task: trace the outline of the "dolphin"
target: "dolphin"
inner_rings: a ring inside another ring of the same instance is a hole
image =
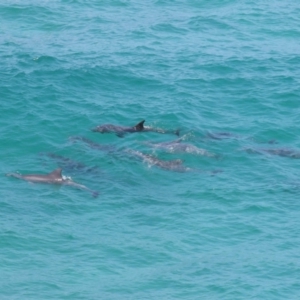
[[[116,149],[116,147],[112,145],[105,145],[93,142],[93,141],[87,138],[79,136],[74,136],[69,138],[70,141],[81,141],[88,145],[90,148],[94,149],[99,150],[110,153],[115,151]]]
[[[217,132],[211,133],[213,132],[208,132],[205,137],[216,140],[233,139],[241,139],[242,137],[238,135],[228,132]]]
[[[144,126],[145,120],[142,120],[142,121],[135,125],[136,126],[129,127],[121,126],[117,125],[107,124],[100,125],[90,130],[94,131],[92,132],[109,133],[115,133],[118,137],[122,137],[126,134],[128,133],[143,132],[149,132],[166,133],[170,133],[175,134],[179,137],[179,130],[174,130],[176,131],[170,130],[165,130],[158,128],[154,128],[146,126]]]
[[[298,151],[290,149],[283,148],[265,149],[263,148],[261,149],[245,148],[243,149],[249,153],[255,153],[260,154],[264,153],[268,154],[275,155],[283,157],[287,157],[296,159],[300,159],[300,151]]]
[[[181,143],[182,139],[177,139],[177,140],[165,142],[157,143],[145,142],[145,144],[146,144],[153,148],[166,150],[167,152],[172,153],[187,153],[205,156],[212,157],[217,157],[217,155],[206,150],[201,148],[199,148],[191,144],[185,143]]]
[[[14,177],[20,179],[22,179],[29,182],[36,183],[52,184],[63,185],[69,185],[84,190],[86,190],[92,193],[93,197],[98,197],[99,193],[90,189],[83,185],[75,182],[69,177],[63,176],[62,174],[62,170],[63,169],[59,168],[47,174],[32,174],[22,175],[18,173],[7,173],[6,176],[10,177]]]
[[[146,154],[139,151],[134,150],[130,149],[126,149],[125,152],[138,158],[149,164],[150,166],[154,165],[162,169],[163,169],[176,172],[186,172],[191,170],[193,169],[183,166],[183,161],[179,159],[173,160],[162,160],[152,155]]]
[[[190,168],[183,165],[183,161],[181,159],[169,160],[162,160],[152,155],[146,154],[139,151],[134,150],[130,149],[126,149],[125,152],[146,162],[150,166],[154,165],[162,169],[177,172],[183,173],[184,172],[192,172],[207,173],[212,175],[213,176],[218,173],[222,172],[222,170],[218,170],[206,171],[198,169]]]
[[[267,144],[277,144],[278,142],[277,140],[273,139],[265,141],[263,140],[258,139],[254,137],[248,136],[243,136],[239,135],[229,132],[208,132],[205,137],[206,138],[216,140],[250,140],[256,143]]]

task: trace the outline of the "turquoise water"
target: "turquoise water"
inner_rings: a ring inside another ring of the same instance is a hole
[[[300,95],[300,6],[299,2],[265,1],[157,1],[99,1],[64,0],[58,1],[0,1],[0,102],[1,171],[0,204],[0,299],[300,299],[300,246],[299,159],[272,154],[262,150],[283,149],[300,151],[299,129]],[[89,129],[104,123],[132,126],[144,119],[146,125],[171,130],[179,129],[184,142],[217,154],[216,158],[186,153],[168,153],[162,149],[150,148],[145,142],[164,142],[176,139],[175,134],[135,133],[120,138],[113,134],[94,133]],[[63,174],[101,194],[94,199],[89,192],[66,186],[39,185],[4,176],[7,172],[34,173],[48,173],[60,166],[60,161],[40,154],[53,153],[83,164],[87,167],[79,171],[64,164]],[[165,160],[183,159],[185,166],[194,170],[182,173],[165,170],[129,155],[126,149],[132,149]],[[72,142],[71,136],[87,137],[96,143],[114,146],[116,150],[111,152],[99,151],[82,142]],[[220,133],[231,133],[227,139],[213,139],[208,136]]]

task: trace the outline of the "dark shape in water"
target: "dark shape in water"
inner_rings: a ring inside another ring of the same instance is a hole
[[[117,136],[122,137],[126,134],[128,133],[143,132],[149,132],[166,133],[175,134],[179,137],[179,130],[164,130],[159,128],[155,128],[149,127],[144,125],[145,120],[142,120],[142,121],[135,125],[136,126],[129,127],[110,124],[106,124],[100,125],[92,129],[92,131],[96,132],[105,133],[115,133]]]
[[[208,132],[206,135],[206,137],[217,140],[232,139],[240,139],[241,137],[241,136],[228,132],[213,132],[215,133]]]
[[[177,139],[177,140],[166,142],[156,143],[148,142],[144,143],[154,148],[162,149],[171,153],[187,153],[211,157],[217,157],[217,155],[210,152],[204,149],[200,148],[197,147],[191,144],[183,143],[182,144],[182,139]]]
[[[283,157],[287,157],[296,159],[300,159],[300,151],[296,151],[296,150],[282,148],[272,149],[260,149],[248,148],[243,149],[249,153],[254,153],[261,154],[265,153],[273,155],[275,155]]]
[[[71,141],[79,141],[83,142],[89,146],[90,148],[103,151],[108,153],[116,151],[116,147],[112,145],[105,145],[93,142],[93,141],[87,138],[79,136],[69,137],[70,142]]]
[[[268,144],[278,144],[278,141],[274,139],[267,141]]]
[[[47,174],[33,174],[23,175],[16,173],[10,173],[6,174],[6,176],[13,177],[25,180],[30,182],[37,183],[53,184],[62,185],[67,185],[75,187],[80,189],[89,191],[94,196],[92,197],[96,197],[100,194],[97,192],[92,190],[81,184],[75,183],[72,179],[68,177],[62,176],[62,170],[63,169],[59,168]]]
[[[39,155],[44,156],[50,158],[56,161],[57,164],[66,171],[70,172],[74,172],[90,173],[94,173],[98,174],[100,169],[96,166],[90,167],[80,162],[75,161],[69,158],[53,153],[42,153]]]
[[[277,140],[273,139],[272,140],[262,141],[253,137],[251,137],[243,136],[228,132],[217,132],[211,133],[213,132],[209,132],[206,134],[206,138],[208,138],[216,140],[227,140],[225,139],[239,140],[243,139],[244,140],[252,140],[253,142],[267,144],[276,144],[278,143]]]

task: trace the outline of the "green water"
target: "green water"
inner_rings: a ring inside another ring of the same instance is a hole
[[[0,5],[0,113],[1,172],[0,203],[0,299],[298,299],[300,295],[299,271],[300,189],[299,172],[300,160],[295,158],[300,151],[299,129],[300,63],[299,28],[300,4],[294,3],[241,1],[150,1],[143,3],[136,1],[3,1]],[[146,142],[160,143],[177,139],[177,135],[148,132],[128,134],[121,138],[111,134],[92,133],[91,128],[103,124],[133,126],[144,119],[145,125],[168,130],[180,129],[181,141],[216,154],[216,158],[186,153],[169,153],[163,149],[150,148]],[[40,185],[4,176],[12,172],[46,174],[61,166],[65,175],[101,194],[94,199],[89,192],[68,186]],[[148,161],[128,154],[128,148],[162,160],[181,159],[188,172],[182,172],[162,169]],[[86,143],[69,139],[75,136],[87,137],[95,143],[112,146],[113,151],[102,151],[89,147]],[[81,170],[44,154],[59,155],[84,166]],[[213,139],[220,134],[228,138]],[[278,155],[270,153],[281,148]]]

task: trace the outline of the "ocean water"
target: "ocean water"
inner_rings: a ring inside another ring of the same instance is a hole
[[[0,299],[300,299],[300,293],[300,159],[300,116],[300,3],[276,1],[193,0],[179,1],[160,0],[140,1],[135,0],[87,1],[80,0],[28,1],[5,0],[0,2],[0,154]],[[177,140],[176,134],[147,132],[129,134],[119,137],[112,133],[102,134],[90,131],[93,127],[103,124],[132,126],[145,119],[145,125],[172,131],[180,128],[181,141],[215,153],[216,158],[189,153],[168,153],[167,149],[151,148],[148,143],[159,143]],[[40,185],[5,176],[11,172],[46,174],[59,167],[63,167],[63,174],[99,193],[96,199],[87,191],[68,186]],[[153,158],[164,160],[182,159],[187,172],[158,168]],[[102,151],[70,137],[85,137],[96,143],[111,147],[112,151]],[[152,156],[150,161],[133,155],[134,151]]]

